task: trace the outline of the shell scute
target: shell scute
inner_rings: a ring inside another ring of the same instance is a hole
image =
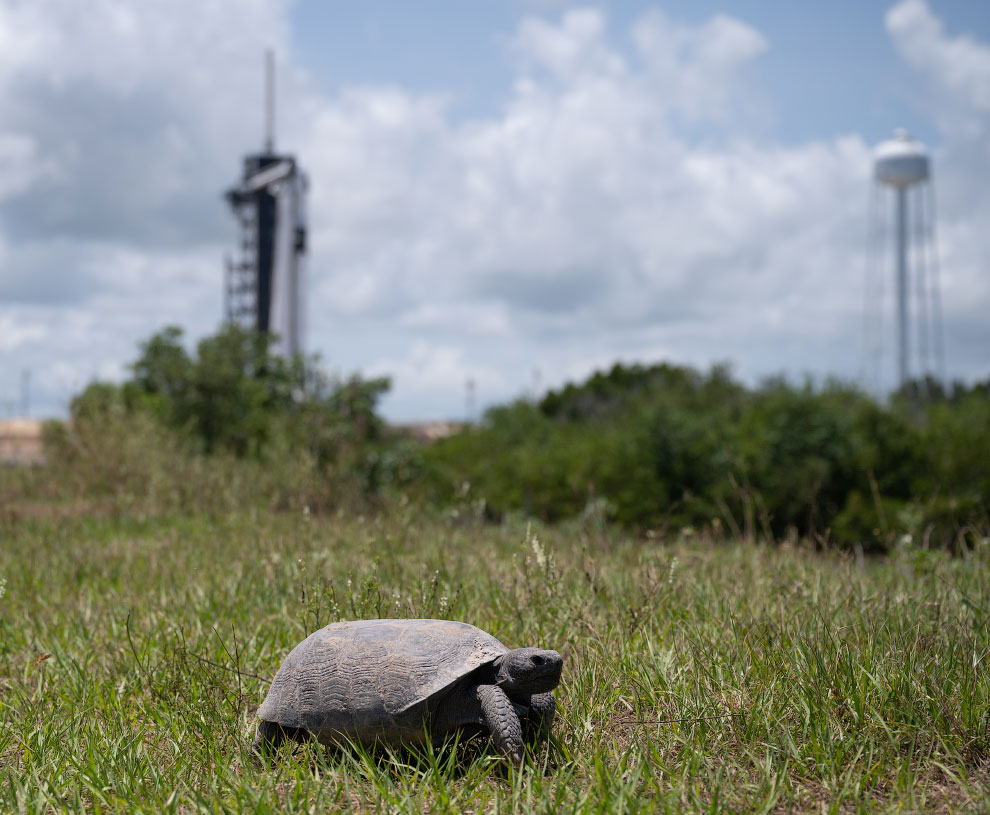
[[[505,645],[482,630],[465,623],[437,620],[369,620],[335,623],[317,631],[298,644],[284,660],[257,715],[286,727],[300,727],[316,734],[323,741],[340,741],[342,737],[369,740],[390,733],[416,740],[427,705],[473,671],[508,651]]]

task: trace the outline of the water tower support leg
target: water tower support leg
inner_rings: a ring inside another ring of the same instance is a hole
[[[898,320],[898,361],[899,383],[902,387],[908,381],[908,320],[907,297],[907,193],[906,187],[897,187],[896,192],[896,277]]]

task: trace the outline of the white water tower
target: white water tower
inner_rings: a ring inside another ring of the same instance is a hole
[[[944,381],[944,368],[935,229],[935,203],[930,158],[924,145],[910,138],[905,130],[897,130],[892,138],[879,144],[874,151],[874,184],[871,210],[873,250],[867,278],[866,342],[878,366],[883,353],[883,285],[892,267],[894,278],[898,386],[903,386],[910,378],[931,376]],[[879,380],[879,370],[873,374]]]

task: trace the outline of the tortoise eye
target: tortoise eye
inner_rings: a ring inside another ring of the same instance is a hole
[[[533,665],[539,666],[545,664],[545,659],[541,656],[535,655],[531,657],[531,661]]]

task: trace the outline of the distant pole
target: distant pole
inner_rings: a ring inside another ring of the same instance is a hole
[[[926,210],[928,214],[928,240],[926,244],[927,249],[930,253],[930,266],[931,270],[930,289],[932,304],[933,336],[933,351],[938,379],[943,385],[948,386],[947,372],[945,365],[944,337],[942,319],[939,274],[939,257],[936,227],[937,223],[935,191],[934,184],[930,182],[927,186],[927,203]]]
[[[907,271],[907,187],[897,187],[896,191],[896,277],[898,320],[898,361],[899,383],[902,387],[908,380],[908,307],[907,300],[908,294]]]
[[[21,410],[23,418],[28,418],[30,411],[30,388],[31,370],[26,368],[22,370],[21,385]]]
[[[274,150],[274,55],[273,51],[269,49],[266,53],[265,113],[265,151],[271,154]]]
[[[466,422],[469,423],[473,422],[475,409],[474,405],[475,401],[475,383],[473,379],[469,378],[466,382]]]

